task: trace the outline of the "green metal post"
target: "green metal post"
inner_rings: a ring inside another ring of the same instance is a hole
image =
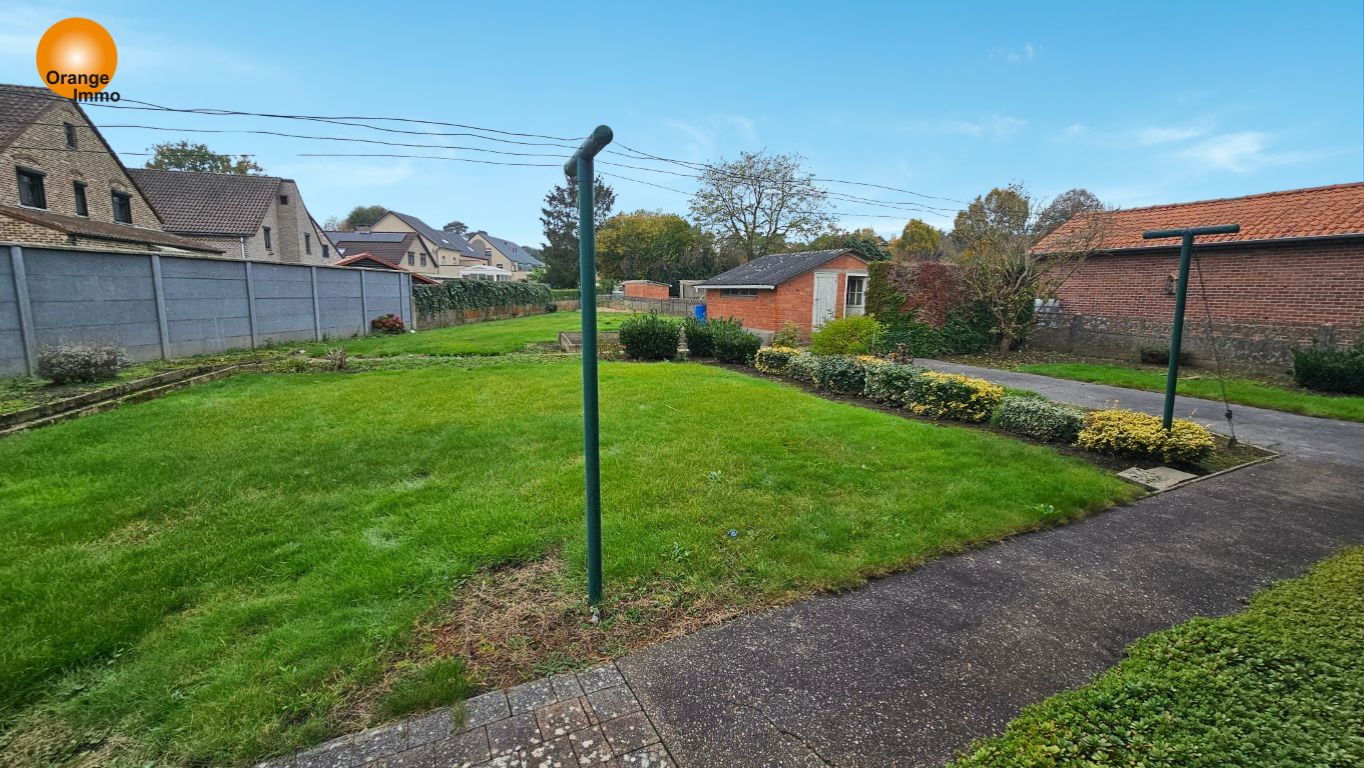
[[[1193,231],[1185,231],[1182,238],[1179,269],[1176,290],[1174,317],[1172,326],[1170,348],[1163,408],[1163,426],[1168,432],[1172,427],[1174,408],[1182,347],[1182,336],[1189,271],[1193,240]]]
[[[601,532],[597,326],[596,314],[594,191],[594,156],[614,138],[611,129],[603,125],[596,128],[565,166],[566,175],[577,178],[579,207],[581,344],[582,366],[586,519],[586,550],[589,605],[596,606],[602,598]]]
[[[1174,409],[1182,346],[1182,337],[1189,272],[1194,240],[1194,236],[1209,234],[1233,234],[1239,232],[1238,224],[1143,232],[1143,239],[1158,239],[1178,237],[1182,239],[1179,270],[1176,286],[1174,316],[1172,325],[1169,358],[1163,408],[1163,428],[1168,431],[1172,428]]]

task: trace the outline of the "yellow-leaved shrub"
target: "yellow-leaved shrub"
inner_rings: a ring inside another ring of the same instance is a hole
[[[1090,412],[1085,419],[1075,445],[1088,450],[1146,458],[1158,458],[1168,462],[1193,463],[1205,458],[1214,448],[1213,436],[1209,430],[1189,420],[1179,419],[1172,422],[1172,429],[1167,433],[1159,417],[1124,409],[1109,409]]]
[[[935,418],[945,418],[971,422],[982,422],[988,420],[1004,393],[1003,387],[982,379],[955,374],[926,371],[909,381],[908,407],[914,413]]]

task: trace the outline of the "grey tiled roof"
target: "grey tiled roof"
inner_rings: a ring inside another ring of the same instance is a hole
[[[432,227],[416,217],[394,211],[389,211],[405,223],[441,248],[453,249],[469,257],[482,258],[464,237],[455,233],[443,231]]]
[[[272,201],[278,193],[281,181],[279,177],[142,169],[129,169],[129,173],[147,198],[160,214],[168,231],[184,234],[250,236],[257,232]]]
[[[489,235],[486,231],[480,231],[476,233],[482,236],[509,259],[514,262],[532,267],[544,266],[544,262],[532,255],[515,242]]]
[[[700,288],[738,286],[774,287],[847,253],[861,259],[856,252],[845,249],[835,249],[781,254],[773,254],[761,257],[734,268],[703,282],[696,287]]]
[[[363,242],[367,243],[380,242],[392,243],[401,242],[413,233],[397,232],[368,232],[329,230],[324,233],[334,245],[338,244],[344,241],[353,242]]]

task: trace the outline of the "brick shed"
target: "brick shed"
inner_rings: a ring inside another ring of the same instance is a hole
[[[707,315],[713,318],[737,318],[750,330],[773,332],[780,330],[787,322],[795,323],[803,339],[831,319],[864,314],[868,271],[866,259],[851,250],[825,250],[763,256],[702,282],[697,288],[706,290]]]
[[[647,280],[627,280],[622,283],[624,296],[630,298],[668,299],[670,285]]]
[[[1252,367],[1281,367],[1291,362],[1291,350],[1316,343],[1345,346],[1358,341],[1364,321],[1364,182],[1223,199],[1122,210],[1115,214],[1101,252],[1087,259],[1058,291],[1059,307],[1039,314],[1039,326],[1032,340],[1038,345],[1129,358],[1138,347],[1168,345],[1174,302],[1174,276],[1178,269],[1179,241],[1142,241],[1141,231],[1236,223],[1241,225],[1239,234],[1203,237],[1196,241],[1195,261],[1200,267],[1220,353],[1227,359]],[[1185,328],[1185,348],[1196,357],[1209,358],[1212,350],[1198,268],[1191,269]],[[1043,254],[1078,223],[1074,219],[1037,245]]]

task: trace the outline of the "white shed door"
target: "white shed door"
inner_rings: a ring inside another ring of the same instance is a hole
[[[837,296],[837,273],[827,273],[815,272],[814,277],[813,320],[812,324],[813,328],[818,329],[826,322],[835,319]]]

